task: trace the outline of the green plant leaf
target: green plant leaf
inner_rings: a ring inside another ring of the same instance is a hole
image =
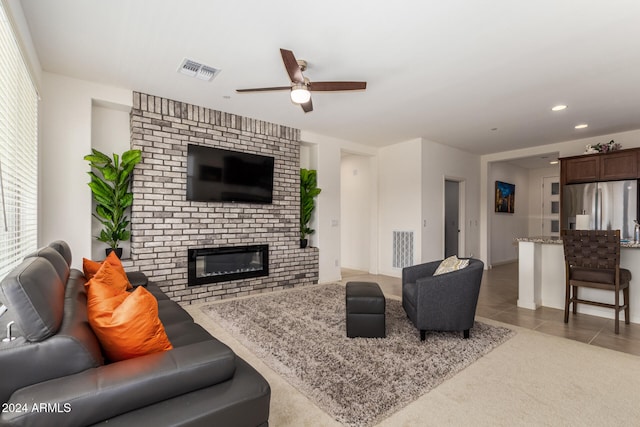
[[[102,218],[95,213],[91,215],[99,221],[99,222],[105,226],[105,228],[109,226],[111,223],[111,221]]]
[[[321,189],[316,188],[314,189],[310,189],[307,194],[308,197],[313,198],[317,197],[321,192]]]
[[[309,227],[313,212],[315,209],[315,202],[314,200],[321,191],[321,189],[317,188],[317,171],[302,168],[300,171],[300,234],[301,238],[305,238],[306,236],[314,233],[316,231]]]
[[[117,184],[119,187],[123,187],[126,189],[128,189],[130,178],[131,170],[127,169],[123,169],[119,172],[117,180]]]
[[[85,156],[84,159],[92,163],[94,163],[100,165],[110,164],[111,162],[111,158],[105,154],[95,149],[92,149],[92,154]]]
[[[104,219],[108,221],[113,219],[113,212],[108,208],[103,205],[97,205],[96,208],[96,213],[99,217]]]
[[[130,167],[132,168],[138,163],[142,160],[142,154],[141,150],[134,149],[126,151],[122,155],[122,167],[126,169]]]
[[[99,203],[106,205],[111,205],[113,200],[112,191],[106,190],[98,183],[92,181],[88,184],[92,191],[95,200]]]
[[[101,231],[99,237],[98,235],[98,240],[103,242],[107,242],[110,240],[110,236],[104,229],[102,230]]]
[[[120,205],[121,205],[122,208],[126,208],[132,205],[133,201],[133,194],[131,193],[127,193],[122,196]]]
[[[108,191],[112,191],[112,186],[108,183],[103,180],[103,179],[93,172],[88,172],[88,173],[91,179],[91,182],[95,185],[101,187],[105,192]]]
[[[114,166],[108,165],[100,169],[101,173],[102,173],[105,180],[109,181],[114,182],[117,180],[118,176],[118,171]]]
[[[92,169],[89,173],[91,180],[88,184],[96,202],[96,211],[93,215],[104,226],[96,238],[100,241],[108,243],[111,247],[116,248],[119,241],[130,239],[130,232],[126,229],[131,224],[125,214],[126,209],[133,204],[133,194],[128,191],[132,172],[136,164],[142,160],[141,150],[128,150],[120,156],[114,153],[112,159],[94,148],[91,153],[83,158],[89,162]]]
[[[115,153],[113,155],[113,160],[114,168],[119,171],[120,167],[119,155]]]

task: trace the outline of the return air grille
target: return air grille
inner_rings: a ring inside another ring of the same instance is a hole
[[[414,233],[411,231],[393,231],[393,268],[402,268],[413,265],[414,249]]]
[[[211,81],[221,70],[216,68],[205,65],[189,59],[184,59],[177,71],[188,76],[197,78],[201,80],[207,81]]]

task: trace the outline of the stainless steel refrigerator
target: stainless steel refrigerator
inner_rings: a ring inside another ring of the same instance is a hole
[[[584,228],[598,230],[621,229],[621,239],[633,240],[634,220],[638,220],[638,180],[625,180],[617,181],[566,185],[563,189],[563,201],[561,213],[565,220],[562,224],[567,224],[569,229]]]

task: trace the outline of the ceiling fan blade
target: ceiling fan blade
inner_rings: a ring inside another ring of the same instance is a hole
[[[313,111],[312,99],[311,101],[311,98],[308,102],[301,104],[300,103],[302,110],[306,113]]]
[[[236,89],[236,92],[240,93],[247,92],[252,92],[269,91],[290,90],[291,90],[291,86],[282,86],[280,87],[270,87],[258,88],[240,89]]]
[[[302,72],[298,63],[292,51],[284,49],[280,49],[283,61],[288,74],[292,83],[304,83],[304,78]]]
[[[362,90],[366,89],[366,82],[344,81],[337,81],[333,82],[310,82],[307,88],[311,91],[335,91],[358,90]]]

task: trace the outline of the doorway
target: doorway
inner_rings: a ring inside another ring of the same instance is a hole
[[[560,236],[560,180],[558,176],[554,176],[552,177],[543,177],[542,190],[542,236]]]
[[[455,255],[460,255],[461,251],[461,222],[461,196],[462,190],[460,181],[449,179],[445,179],[444,204],[444,258]]]

